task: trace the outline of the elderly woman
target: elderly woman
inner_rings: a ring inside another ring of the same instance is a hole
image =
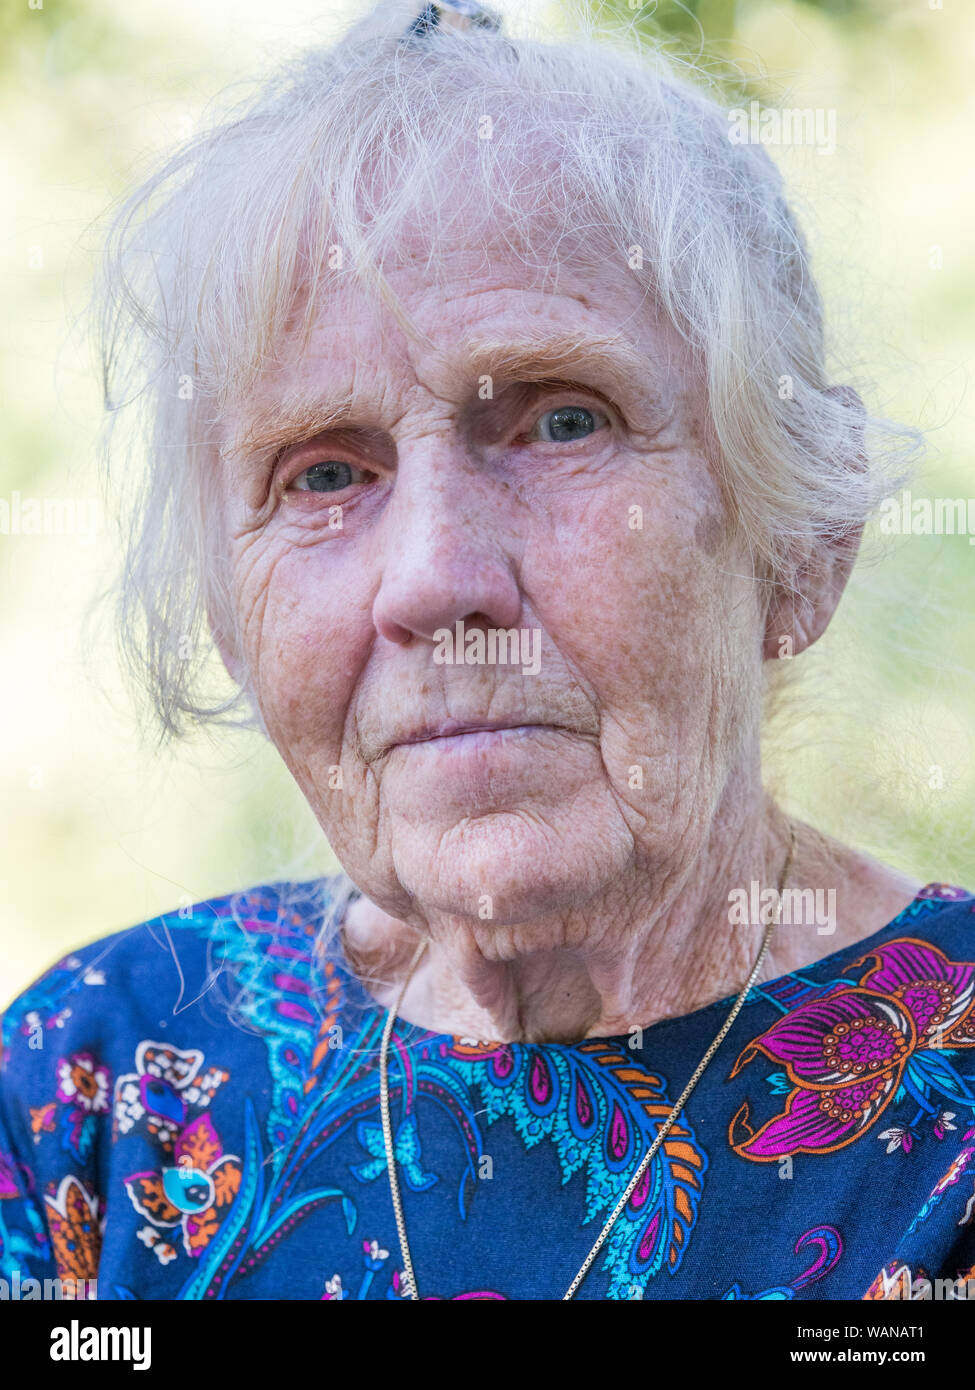
[[[118,211],[107,246],[100,317],[109,406],[123,421],[143,403],[151,466],[124,578],[122,633],[169,733],[199,720],[248,720],[274,742],[344,870],[320,881],[268,883],[165,915],[70,955],[17,1000],[5,1017],[0,1232],[4,1272],[69,1280],[105,1299],[807,1299],[911,1296],[929,1280],[975,1280],[975,899],[962,888],[919,883],[786,817],[763,787],[759,740],[766,697],[832,618],[866,520],[905,458],[898,433],[826,376],[820,309],[803,242],[765,151],[730,138],[726,112],[659,62],[581,39],[550,44],[509,38],[489,12],[446,0],[420,11],[386,3],[335,46],[289,64],[227,121],[197,136]],[[207,684],[208,633],[235,683],[229,696]]]

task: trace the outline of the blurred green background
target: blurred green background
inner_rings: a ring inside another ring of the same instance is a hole
[[[157,154],[190,135],[216,92],[310,42],[326,41],[362,10],[356,3],[244,0],[46,1],[9,0],[0,14],[0,139],[7,214],[3,224],[3,393],[0,498],[68,499],[102,508],[95,535],[0,535],[0,629],[3,657],[1,1005],[70,948],[164,910],[273,876],[317,873],[333,864],[317,827],[277,755],[252,737],[204,735],[162,754],[139,742],[132,699],[119,682],[109,623],[81,628],[90,599],[110,578],[117,555],[109,514],[100,503],[96,453],[100,393],[77,336],[97,243],[92,223]],[[712,76],[746,98],[836,110],[838,149],[826,157],[812,147],[774,147],[810,236],[842,369],[852,371],[874,409],[929,431],[929,455],[914,495],[964,497],[975,494],[970,452],[975,209],[970,148],[975,127],[975,6],[925,0],[665,0],[642,9],[595,0],[594,10],[609,30],[623,22],[703,62]],[[872,537],[831,632],[796,666],[797,685],[788,716],[769,732],[767,776],[790,810],[922,878],[975,884],[975,549],[966,536]],[[500,0],[512,27],[523,18],[557,31],[564,20],[558,4]]]

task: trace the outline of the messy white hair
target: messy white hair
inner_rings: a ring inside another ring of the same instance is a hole
[[[381,3],[340,41],[290,58],[251,95],[177,151],[112,211],[96,293],[96,326],[108,413],[104,444],[111,474],[119,454],[118,421],[132,422],[124,447],[125,471],[138,447],[148,459],[148,481],[140,473],[119,591],[119,632],[126,662],[149,694],[165,735],[205,720],[261,723],[245,685],[218,696],[208,681],[214,624],[238,645],[231,592],[216,541],[213,451],[220,419],[247,394],[282,342],[310,332],[320,296],[349,276],[380,297],[408,333],[417,332],[383,274],[409,227],[422,229],[432,276],[450,239],[490,230],[549,277],[578,258],[619,264],[645,291],[647,312],[666,315],[696,356],[706,384],[709,418],[730,511],[749,547],[757,583],[796,586],[802,563],[822,541],[856,527],[905,475],[918,444],[915,432],[865,413],[854,392],[828,380],[822,311],[806,247],[773,162],[761,145],[733,142],[724,105],[661,53],[600,35],[579,13],[571,38],[552,41],[474,30],[400,42],[417,3]]]

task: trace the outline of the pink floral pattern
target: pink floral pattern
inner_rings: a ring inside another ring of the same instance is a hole
[[[883,1132],[889,1149],[909,1153],[918,1127],[926,1124],[938,1140],[951,1128],[955,1111],[942,1107],[942,1099],[975,1110],[975,1089],[950,1061],[959,1049],[975,1047],[975,962],[954,962],[935,946],[911,937],[883,943],[847,968],[857,969],[873,961],[856,984],[832,983],[778,1021],[741,1051],[730,1074],[733,1078],[761,1055],[784,1067],[778,1090],[789,1090],[783,1111],[755,1129],[748,1100],[742,1103],[730,1123],[729,1144],[741,1157],[756,1161],[776,1161],[799,1153],[826,1154],[843,1148],[868,1132],[890,1104],[911,1101],[917,1112]]]

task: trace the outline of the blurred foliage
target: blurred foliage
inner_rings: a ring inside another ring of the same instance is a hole
[[[594,0],[592,7],[594,15],[602,21],[611,16],[629,21],[635,19],[640,27],[654,36],[680,36],[695,42],[702,37],[708,41],[719,41],[734,34],[740,18],[745,12],[762,8],[766,0],[650,0],[644,4],[631,3],[627,0]],[[885,0],[801,0],[802,5],[836,19],[869,21],[883,18]]]
[[[131,51],[131,42],[118,13],[114,15],[90,0],[44,0],[41,8],[31,8],[26,0],[9,0],[0,10],[0,74],[8,77],[19,68],[23,72],[42,70],[46,77],[76,71],[87,66],[109,68],[116,62],[124,62]]]
[[[650,45],[659,46],[675,56],[694,61],[710,83],[726,89],[728,96],[774,98],[775,94],[760,53],[750,51],[744,41],[775,7],[798,30],[807,16],[833,23],[835,31],[850,48],[880,34],[904,0],[795,0],[795,4],[773,7],[769,0],[649,0],[641,5],[637,0],[591,0],[589,10],[600,23],[610,28],[622,28]],[[926,37],[920,32],[915,39],[923,45]]]
[[[928,428],[932,449],[915,494],[972,496],[971,316],[975,297],[975,197],[967,174],[975,95],[970,75],[975,9],[953,3],[940,10],[918,0],[665,0],[634,12],[624,0],[592,0],[597,16],[702,61],[712,80],[839,111],[839,149],[829,160],[810,150],[775,150],[811,235],[843,379],[851,372],[874,409]],[[0,1005],[54,958],[77,944],[179,904],[286,873],[315,873],[330,863],[328,849],[279,757],[256,741],[203,737],[159,757],[136,740],[131,701],[119,684],[109,629],[82,642],[80,616],[117,561],[117,544],[106,520],[93,544],[73,536],[0,536],[0,627],[6,679],[0,688],[5,754],[2,767],[4,900],[0,926]],[[342,18],[362,8],[353,0],[284,0],[270,9],[262,0],[45,0],[41,10],[19,0],[0,7],[0,153],[8,189],[2,260],[6,311],[0,333],[5,400],[0,422],[0,495],[96,496],[95,443],[100,407],[98,385],[74,333],[91,277],[97,217],[153,156],[189,134],[215,92],[289,50],[327,38]],[[973,677],[975,669],[974,550],[963,537],[908,537],[882,548],[874,534],[831,631],[799,663],[793,712],[768,745],[767,776],[793,811],[920,877],[975,883]],[[533,0],[494,0],[514,17]],[[544,19],[558,27],[560,6],[552,0]]]

